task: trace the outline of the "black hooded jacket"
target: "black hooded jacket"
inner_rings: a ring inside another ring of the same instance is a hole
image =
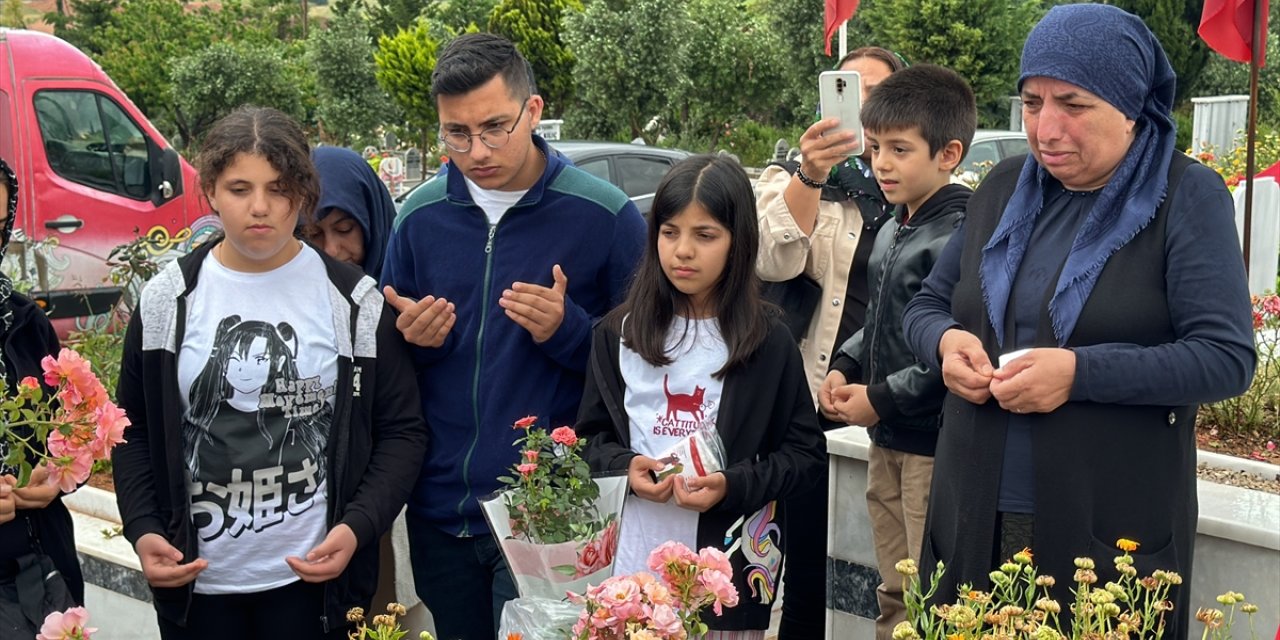
[[[902,324],[903,311],[932,269],[943,248],[964,219],[965,208],[972,191],[963,185],[950,184],[941,188],[904,222],[905,209],[902,205],[895,210],[893,219],[878,231],[868,267],[871,296],[865,326],[842,345],[831,369],[842,371],[850,382],[859,381],[868,385],[868,399],[881,421],[870,430],[871,438],[878,446],[920,455],[934,455],[942,403],[946,393],[940,371],[933,371],[917,360],[905,339]]]
[[[0,575],[9,575],[17,570],[14,560],[35,549],[37,539],[39,550],[51,558],[77,602],[83,602],[84,583],[76,554],[71,515],[58,495],[43,509],[19,510],[14,520],[0,524]],[[0,364],[10,389],[27,376],[42,378],[41,360],[46,356],[58,354],[59,346],[57,336],[44,311],[29,299],[12,291],[12,282],[0,272]],[[16,176],[4,160],[0,159],[0,174],[8,187],[7,217],[0,226],[0,258],[7,249],[17,213],[18,187]],[[0,463],[0,474],[14,472]]]

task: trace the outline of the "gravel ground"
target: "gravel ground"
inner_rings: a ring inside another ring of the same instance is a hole
[[[1197,469],[1199,478],[1222,484],[1259,490],[1277,494],[1280,494],[1280,467],[1276,467],[1276,473],[1269,478],[1266,478],[1240,471],[1209,467],[1204,464],[1200,464]]]

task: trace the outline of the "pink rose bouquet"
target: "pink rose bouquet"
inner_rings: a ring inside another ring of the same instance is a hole
[[[122,410],[111,401],[104,387],[92,371],[90,363],[73,350],[64,348],[57,357],[47,356],[42,361],[44,383],[55,390],[48,396],[38,380],[29,376],[18,383],[16,395],[0,391],[0,441],[7,445],[8,456],[3,462],[19,470],[18,485],[23,487],[29,480],[34,466],[43,465],[48,472],[48,482],[58,485],[63,492],[69,492],[88,479],[93,462],[108,458],[112,449],[124,441],[123,432],[130,423]]]
[[[497,479],[506,487],[492,496],[481,500],[481,506],[507,561],[521,596],[561,600],[566,590],[584,590],[590,578],[610,575],[618,543],[619,516],[627,486],[625,476],[594,478],[581,454],[587,440],[578,437],[571,427],[563,426],[550,431],[538,427],[535,415],[516,420],[512,428],[521,435],[514,441],[520,452],[509,474]]]
[[[570,600],[585,606],[572,630],[573,640],[627,640],[641,638],[656,640],[684,640],[705,635],[709,628],[701,620],[701,612],[708,606],[719,616],[725,607],[735,607],[738,602],[738,593],[732,582],[732,568],[724,553],[709,546],[696,553],[680,543],[667,542],[651,552],[648,563],[656,575],[644,572],[628,576],[615,576],[587,589],[584,595],[570,593]]]

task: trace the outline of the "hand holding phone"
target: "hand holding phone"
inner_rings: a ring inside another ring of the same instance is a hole
[[[863,131],[860,119],[861,99],[861,80],[858,71],[826,71],[819,75],[820,109],[823,118],[837,118],[840,125],[828,132],[851,132],[855,134],[857,143],[856,147],[849,156],[861,155],[864,150]]]

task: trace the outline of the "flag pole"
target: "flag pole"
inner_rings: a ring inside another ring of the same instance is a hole
[[[842,60],[847,54],[847,29],[848,25],[847,21],[840,25],[838,33],[838,38],[839,42],[838,49],[839,54],[837,59]]]
[[[1256,172],[1255,156],[1259,73],[1260,60],[1265,49],[1267,34],[1262,31],[1264,0],[1253,0],[1253,16],[1250,67],[1250,78],[1248,112],[1246,134],[1246,171],[1245,182],[1246,196],[1244,212],[1244,221],[1243,256],[1247,274],[1249,269],[1250,259],[1253,203],[1255,199],[1254,176]]]

